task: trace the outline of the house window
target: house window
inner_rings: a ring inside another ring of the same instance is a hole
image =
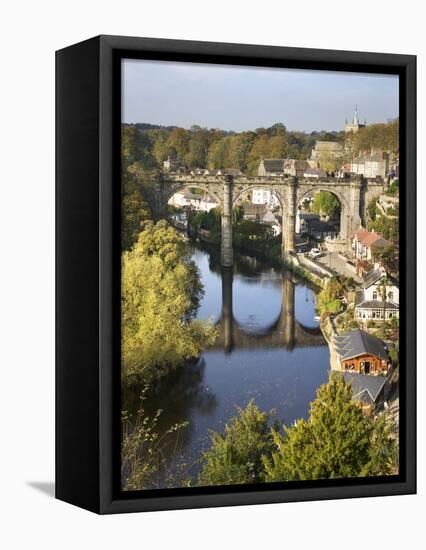
[[[388,298],[389,300],[393,300],[394,296],[394,294],[391,290],[388,294]]]
[[[373,300],[377,300],[378,296],[377,292],[375,290],[373,293]]]
[[[373,309],[373,313],[372,317],[376,319],[382,319],[382,317],[383,311],[380,309],[375,309],[374,311]]]

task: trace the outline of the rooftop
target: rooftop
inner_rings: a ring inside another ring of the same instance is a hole
[[[375,246],[383,247],[392,244],[385,239],[381,235],[374,232],[371,232],[364,228],[360,227],[355,234],[355,237],[357,241],[368,247]]]
[[[365,291],[361,290],[356,292],[355,304],[357,308],[372,309],[383,309],[384,306],[387,309],[399,309],[399,305],[392,301],[386,301],[384,305],[381,300],[365,300],[364,292]]]
[[[386,381],[386,376],[376,376],[354,373],[344,372],[343,377],[346,383],[351,385],[354,399],[369,403],[375,403]]]
[[[319,168],[306,168],[304,172],[304,175],[314,175],[320,177],[326,177],[327,175],[325,171]]]
[[[269,172],[283,172],[285,159],[262,159],[261,162],[264,166],[265,170]]]
[[[354,329],[340,336],[336,336],[334,339],[336,350],[342,360],[351,359],[366,354],[372,355],[384,360],[388,359],[387,353],[383,342],[377,338],[360,329]]]
[[[390,275],[386,273],[386,272],[383,268],[377,267],[379,268],[374,268],[368,272],[364,274],[364,288],[368,288],[377,282],[383,277],[387,276],[387,278],[391,281],[393,285],[398,286],[396,279]],[[373,245],[376,246],[380,243],[380,240]]]

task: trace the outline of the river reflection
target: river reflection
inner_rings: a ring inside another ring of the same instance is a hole
[[[168,468],[176,477],[196,479],[200,467],[199,460],[202,450],[209,447],[209,430],[223,431],[225,424],[236,412],[236,406],[245,407],[252,398],[262,410],[275,410],[278,419],[288,425],[298,418],[306,417],[318,386],[328,380],[329,351],[315,318],[315,293],[306,283],[296,280],[293,275],[258,260],[236,255],[234,270],[223,270],[214,251],[194,247],[193,258],[199,269],[205,292],[197,314],[198,319],[210,319],[218,326],[219,336],[214,346],[205,350],[198,362],[191,362],[162,380],[155,392],[150,394],[145,403],[145,413],[153,417],[158,409],[164,410],[159,419],[159,430],[162,434],[175,423],[189,422],[185,428],[165,438],[165,455]],[[132,388],[123,394],[123,408],[134,413],[140,406],[139,397],[140,389]],[[161,471],[153,486],[164,486],[166,473]],[[181,473],[179,469],[181,464],[187,464]]]

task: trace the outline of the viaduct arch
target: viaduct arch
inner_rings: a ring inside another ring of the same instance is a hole
[[[261,176],[255,177],[226,175],[222,176],[193,176],[189,174],[164,175],[163,180],[157,194],[157,198],[160,209],[164,209],[169,199],[179,190],[190,187],[197,187],[204,190],[216,199],[221,208],[222,220],[221,262],[224,267],[231,267],[233,263],[232,230],[232,208],[243,194],[253,189],[263,188],[269,190],[278,198],[283,212],[282,221],[282,255],[284,259],[295,252],[295,223],[297,207],[307,194],[321,190],[330,192],[338,198],[341,206],[341,218],[340,237],[349,246],[351,237],[365,219],[366,206],[371,199],[376,198],[385,191],[387,184],[382,180],[366,180],[362,177],[350,179],[324,178],[314,180],[307,178],[299,178],[284,176]]]

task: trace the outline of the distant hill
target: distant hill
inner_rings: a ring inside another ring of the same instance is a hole
[[[170,125],[170,126],[154,124],[146,123],[124,123],[122,124],[124,127],[129,126],[133,126],[139,129],[140,130],[146,130],[159,129],[164,130],[169,132],[178,127]]]

